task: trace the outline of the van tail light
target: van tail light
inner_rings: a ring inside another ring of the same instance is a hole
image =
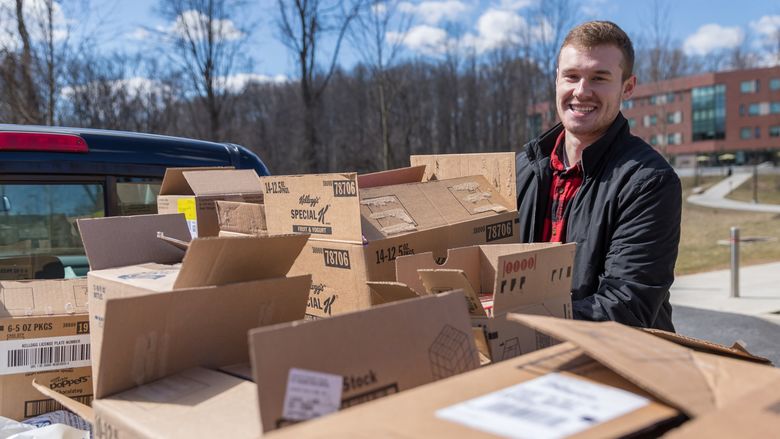
[[[82,138],[76,135],[69,134],[47,133],[4,132],[0,132],[0,151],[29,151],[52,152],[85,153],[89,151],[86,141]]]

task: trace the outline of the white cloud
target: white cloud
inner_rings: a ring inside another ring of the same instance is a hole
[[[127,35],[128,38],[132,40],[143,41],[151,37],[151,32],[143,28],[138,27]]]
[[[480,16],[476,24],[477,35],[469,34],[464,37],[464,45],[468,47],[473,47],[476,51],[480,53],[497,48],[505,44],[518,43],[521,35],[528,27],[525,19],[514,12],[505,10],[489,9]]]
[[[87,94],[101,95],[105,93],[106,84],[111,93],[117,93],[124,90],[131,99],[138,98],[145,100],[154,93],[160,95],[170,91],[170,87],[158,81],[144,77],[131,77],[129,78],[114,80],[107,83],[103,82],[93,82],[86,84],[64,87],[61,91],[61,96],[66,99],[72,98],[76,93]]]
[[[706,55],[717,50],[734,48],[742,44],[745,37],[744,32],[740,27],[726,27],[715,24],[708,24],[700,27],[697,32],[685,39],[683,46],[685,53],[689,55]]]
[[[499,9],[513,11],[524,9],[532,5],[534,0],[500,0],[500,1],[497,7]]]
[[[45,0],[29,0],[23,3],[23,14],[30,37],[33,42],[43,41],[47,39],[48,29],[48,12]],[[14,0],[0,0],[0,46],[14,50],[19,46],[20,42],[16,36],[18,32],[16,20],[16,6]],[[52,2],[52,32],[54,41],[61,42],[68,36],[66,17],[60,2]]]
[[[238,93],[242,91],[251,83],[274,83],[279,84],[289,81],[289,78],[284,75],[269,76],[260,74],[250,73],[240,73],[225,77],[220,78],[220,82],[222,82],[225,88],[229,91],[234,93]]]
[[[403,2],[399,4],[399,11],[415,15],[427,24],[436,24],[442,21],[454,21],[460,16],[471,9],[471,6],[459,0],[445,0],[443,1],[425,1],[418,4],[414,4],[410,2]]]
[[[435,55],[443,53],[446,50],[449,39],[446,31],[440,28],[426,25],[420,25],[411,28],[405,35],[393,32],[389,32],[387,38],[392,43],[401,41],[406,47],[414,51],[429,55]]]
[[[580,9],[583,14],[591,18],[602,17],[607,9],[610,9],[610,7],[607,0],[589,0],[581,3]]]
[[[205,40],[208,35],[208,27],[209,25],[208,16],[196,10],[189,10],[184,12],[180,15],[166,28],[160,30],[178,37],[192,38],[194,40]],[[232,20],[212,19],[212,30],[216,38],[229,41],[242,38],[245,35],[237,28]]]
[[[778,31],[780,33],[780,15],[766,15],[755,21],[750,22],[750,26],[752,30],[763,37],[776,37]]]

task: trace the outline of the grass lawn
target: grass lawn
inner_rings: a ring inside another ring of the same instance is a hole
[[[678,275],[728,268],[730,262],[729,247],[717,244],[717,240],[728,240],[730,233],[730,226],[736,226],[740,228],[741,237],[756,236],[768,236],[780,240],[780,215],[707,208],[692,205],[683,201],[681,239],[676,269]],[[759,243],[742,243],[740,251],[740,264],[745,265],[780,261],[780,241]],[[774,199],[780,204],[780,179],[773,175],[764,177],[774,177],[773,181],[761,182],[759,188],[766,187],[759,194],[759,201],[764,202]],[[683,178],[683,200],[692,193],[693,178]],[[749,182],[739,189],[747,191],[747,201],[752,200],[752,189]],[[707,187],[721,178],[709,178],[700,182],[699,186]],[[736,198],[742,193],[734,193]]]
[[[780,204],[780,174],[772,174],[770,175],[759,175],[758,180],[758,189],[757,194],[759,203]],[[753,201],[753,180],[752,178],[741,185],[727,196],[727,198],[742,201]]]

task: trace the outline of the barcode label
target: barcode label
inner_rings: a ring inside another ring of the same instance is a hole
[[[64,407],[57,401],[50,399],[25,401],[24,416],[26,418],[37,416],[42,414],[64,409]],[[81,396],[78,396],[71,398],[85,405],[90,405],[93,399],[93,395],[85,395]]]
[[[37,371],[58,370],[56,369],[90,366],[91,352],[89,334],[73,336],[52,337],[24,340],[14,340],[0,341],[0,375],[4,375]]]
[[[557,439],[578,433],[643,407],[649,403],[647,399],[619,389],[554,373],[547,375],[436,411],[436,416],[442,419],[466,425],[472,428],[505,437]]]

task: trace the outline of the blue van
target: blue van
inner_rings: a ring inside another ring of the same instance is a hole
[[[0,279],[50,279],[83,276],[89,268],[76,224],[76,219],[83,218],[150,213],[156,213],[156,199],[165,170],[170,167],[231,166],[240,169],[255,169],[258,175],[269,175],[267,167],[253,152],[242,146],[228,143],[218,143],[166,136],[104,130],[0,124]]]

